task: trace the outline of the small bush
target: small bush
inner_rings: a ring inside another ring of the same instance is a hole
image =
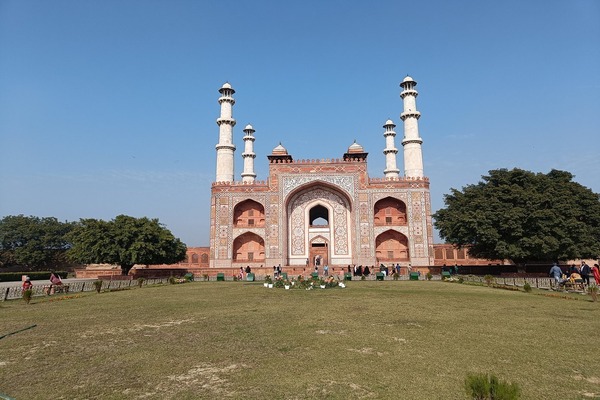
[[[462,276],[458,278],[458,283],[460,283],[460,284],[464,283],[464,279]]]
[[[520,397],[520,388],[518,384],[512,384],[504,381],[500,381],[496,376],[484,374],[469,374],[465,380],[465,388],[468,395],[474,400],[518,400]]]
[[[168,280],[169,284],[175,284],[176,282],[176,278],[174,276],[170,276]]]
[[[99,292],[100,294],[103,285],[103,281],[99,280],[95,281],[94,280],[93,284],[98,294]]]
[[[493,284],[494,278],[493,276],[489,274],[484,276],[484,280],[485,280],[488,286],[491,286],[492,282]]]
[[[203,274],[203,277],[204,281],[209,281],[209,275],[207,274]]]
[[[395,272],[392,274],[393,280],[398,280],[399,278],[399,274],[396,272]]]
[[[366,280],[366,276],[362,275],[361,278],[362,281]]]
[[[27,289],[22,292],[22,296],[24,300],[27,304],[29,304],[32,298],[33,294],[33,290],[31,289]]]
[[[142,277],[141,277],[137,279],[138,285],[141,288],[145,281],[146,280]]]
[[[528,293],[529,293],[533,290],[532,289],[531,285],[527,282],[526,282],[523,287],[524,291]]]
[[[588,293],[589,293],[591,297],[593,302],[596,302],[598,298],[598,286],[589,286],[588,289]]]
[[[434,276],[430,273],[432,272],[427,272],[426,277],[426,278],[429,282],[432,278]]]

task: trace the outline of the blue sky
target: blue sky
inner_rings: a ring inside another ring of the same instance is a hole
[[[81,218],[111,219],[120,214],[157,218],[189,246],[208,245],[210,186],[215,177],[219,87],[228,80],[235,89],[236,179],[240,179],[243,126],[254,125],[257,179],[265,179],[268,171],[267,155],[281,141],[294,158],[340,158],[355,138],[369,153],[369,176],[383,177],[385,144],[382,125],[390,117],[397,125],[396,147],[402,139],[400,81],[409,73],[417,82],[425,174],[430,177],[433,211],[443,207],[443,194],[476,181],[491,169],[517,167],[543,173],[553,168],[573,172],[576,181],[600,193],[600,2],[595,0],[463,1],[165,1],[45,1],[0,0],[0,216],[19,214],[54,217],[71,221]]]

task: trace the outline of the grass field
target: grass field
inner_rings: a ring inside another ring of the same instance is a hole
[[[232,398],[263,399],[466,399],[463,383],[468,372],[487,372],[521,386],[524,399],[600,399],[600,352],[598,345],[600,330],[600,303],[592,303],[586,295],[574,300],[453,283],[419,281],[383,282],[349,282],[347,289],[301,290],[265,289],[261,283],[235,282],[202,282],[139,288],[109,293],[84,293],[60,300],[35,299],[28,306],[21,300],[0,303],[0,336],[32,325],[38,326],[0,339],[0,393],[20,399],[209,399]]]

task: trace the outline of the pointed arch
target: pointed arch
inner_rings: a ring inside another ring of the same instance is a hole
[[[237,237],[233,242],[233,253],[232,257],[234,262],[238,262],[265,261],[265,256],[264,239],[255,233],[247,232]]]
[[[410,258],[408,242],[408,238],[400,232],[390,229],[377,236],[376,241],[376,257],[381,262],[389,262],[408,261]]]
[[[247,199],[237,204],[234,209],[234,219],[233,223],[234,227],[264,227],[265,223],[265,213],[263,205],[251,199]]]
[[[401,225],[407,225],[407,212],[405,203],[393,197],[385,197],[374,204],[374,226]]]

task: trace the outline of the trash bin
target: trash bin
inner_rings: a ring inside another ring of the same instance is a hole
[[[288,273],[286,272],[282,272],[282,279],[287,280],[288,278]]]
[[[317,272],[313,272],[312,274],[311,272],[311,277],[314,279],[318,279],[318,274]]]
[[[417,280],[417,281],[419,280],[419,276],[418,272],[410,272],[409,277],[409,278],[412,282],[412,280]]]
[[[349,273],[345,273],[344,276],[344,280],[349,281],[353,280],[352,279],[352,275]]]
[[[250,281],[251,282],[255,280],[255,276],[254,273],[248,273],[247,276],[247,281]]]
[[[187,273],[184,275],[184,279],[187,279],[185,280],[192,282],[190,281],[194,281],[194,277],[193,273]]]
[[[217,273],[217,281],[225,281],[225,278],[224,273]]]
[[[451,276],[450,272],[447,271],[443,271],[441,275],[442,277],[442,279],[447,279],[451,278]]]
[[[383,281],[384,279],[384,274],[381,272],[377,272],[376,275],[376,280],[379,281]]]

